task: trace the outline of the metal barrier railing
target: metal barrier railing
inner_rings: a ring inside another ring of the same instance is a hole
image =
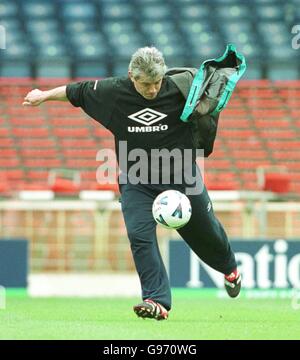
[[[72,201],[57,200],[53,201],[0,201],[0,238],[7,238],[26,237],[30,242],[30,266],[32,272],[49,271],[58,271],[62,272],[77,271],[133,271],[134,267],[128,241],[125,227],[120,208],[120,204],[116,201],[99,202],[93,201]],[[257,201],[249,202],[227,202],[223,201],[214,203],[214,210],[222,223],[231,239],[238,238],[280,238],[291,239],[300,237],[300,203],[269,203]],[[162,229],[158,227],[158,236],[163,255],[166,248],[165,244],[168,239],[178,236],[176,231]]]

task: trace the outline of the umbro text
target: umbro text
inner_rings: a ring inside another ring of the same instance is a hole
[[[136,132],[134,133],[143,132],[155,132],[164,131],[168,129],[168,125],[163,125],[159,124],[158,126],[144,126],[140,127],[136,126],[128,126],[128,132]]]

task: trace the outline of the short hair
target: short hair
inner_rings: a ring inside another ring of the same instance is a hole
[[[138,49],[132,56],[131,60],[129,64],[129,71],[131,72],[134,79],[138,79],[142,74],[146,74],[145,75],[152,80],[156,80],[158,78],[162,78],[165,74],[167,70],[167,66],[165,65],[165,61],[163,56],[161,52],[157,48],[153,47],[144,47]]]

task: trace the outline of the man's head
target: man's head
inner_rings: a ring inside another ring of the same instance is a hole
[[[162,53],[154,47],[145,47],[137,50],[132,56],[129,66],[128,74],[135,87],[136,91],[141,95],[148,100],[151,100],[155,98],[160,90],[162,82],[163,77],[167,69]]]

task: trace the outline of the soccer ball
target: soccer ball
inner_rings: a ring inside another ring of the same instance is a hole
[[[190,219],[192,210],[190,202],[187,196],[179,191],[173,190],[168,190],[159,194],[156,198],[153,203],[152,209],[152,213],[155,220],[158,224],[166,228],[171,229],[178,229],[182,227],[187,224]]]

